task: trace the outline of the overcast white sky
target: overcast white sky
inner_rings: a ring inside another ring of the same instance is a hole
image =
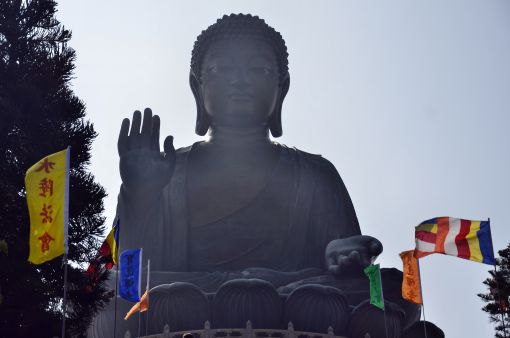
[[[200,139],[194,134],[195,106],[188,82],[190,51],[197,35],[221,15],[240,12],[258,14],[283,35],[289,50],[291,85],[283,110],[284,135],[279,142],[313,153],[319,153],[333,162],[346,184],[358,214],[363,233],[379,238],[386,248],[378,260],[384,267],[402,267],[398,252],[414,248],[414,226],[426,219],[438,216],[449,216],[473,219],[491,219],[495,250],[502,249],[510,240],[510,210],[508,206],[510,187],[510,1],[474,0],[382,1],[196,1],[83,1],[61,0],[57,18],[74,33],[70,44],[77,52],[76,70],[73,82],[75,93],[86,103],[88,119],[93,122],[99,134],[94,144],[90,169],[109,194],[105,204],[109,225],[113,219],[120,180],[116,142],[122,118],[130,116],[134,110],[150,107],[161,116],[162,135],[173,134],[176,146],[185,146]],[[482,283],[490,266],[441,255],[434,255],[421,261],[426,317],[444,330],[448,338],[493,337],[493,329],[476,294],[485,291]]]

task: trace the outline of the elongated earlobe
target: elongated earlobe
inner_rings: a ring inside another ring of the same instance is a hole
[[[195,133],[200,136],[204,136],[207,132],[210,126],[209,120],[205,111],[203,100],[201,95],[200,86],[200,81],[195,75],[191,69],[189,79],[190,86],[194,96],[196,104],[197,113],[196,118],[196,122]]]
[[[282,136],[282,124],[281,119],[283,102],[288,92],[290,85],[290,78],[289,73],[286,73],[281,85],[281,91],[280,96],[277,103],[274,111],[272,114],[271,119],[269,123],[270,133],[271,131],[272,136],[276,138]]]

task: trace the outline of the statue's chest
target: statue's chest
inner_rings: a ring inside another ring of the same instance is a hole
[[[271,180],[277,162],[277,158],[261,161],[241,159],[220,159],[215,160],[209,159],[205,161],[190,161],[186,183],[188,207],[191,225],[201,225],[216,221],[250,204]]]

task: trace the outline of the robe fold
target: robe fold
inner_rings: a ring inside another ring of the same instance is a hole
[[[355,211],[347,190],[335,167],[323,157],[280,145],[280,156],[274,172],[268,179],[266,185],[252,201],[230,215],[205,225],[203,229],[190,228],[187,196],[188,162],[195,145],[177,150],[176,165],[170,182],[160,191],[147,196],[131,196],[122,185],[118,200],[117,213],[121,225],[120,250],[143,247],[144,259],[150,258],[153,270],[172,272],[220,271],[235,274],[249,268],[265,268],[285,272],[292,272],[312,268],[324,270],[325,266],[324,254],[327,244],[332,240],[361,234]],[[139,213],[136,204],[141,199],[150,202],[148,208]],[[255,231],[260,226],[266,226],[263,231]],[[214,236],[217,228],[222,237]]]

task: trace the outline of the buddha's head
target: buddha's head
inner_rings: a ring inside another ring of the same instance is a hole
[[[256,16],[240,14],[231,14],[220,19],[201,33],[196,40],[192,53],[190,76],[190,85],[196,101],[197,109],[196,134],[205,135],[210,127],[222,127],[240,131],[263,127],[270,130],[274,137],[282,136],[281,113],[282,105],[289,88],[288,55],[285,42],[279,33]]]

